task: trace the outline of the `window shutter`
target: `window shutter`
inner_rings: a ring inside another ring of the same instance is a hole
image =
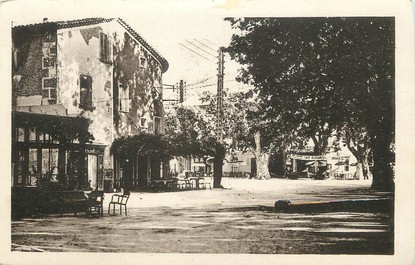
[[[104,48],[105,40],[104,41],[105,34],[102,32],[100,32],[100,58],[103,60],[105,60],[105,52]]]

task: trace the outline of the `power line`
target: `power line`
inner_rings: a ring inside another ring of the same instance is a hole
[[[216,50],[206,45],[200,41],[199,41],[196,39],[193,40],[195,41],[209,49],[216,52]]]
[[[210,78],[206,78],[195,83],[189,84],[186,86],[189,87],[202,83],[203,83],[209,80],[213,79],[213,77],[208,77]]]
[[[184,40],[187,42],[191,45],[202,51],[211,56],[214,58],[216,58],[216,56],[211,54],[205,50],[201,48],[193,43],[187,40]]]
[[[198,89],[211,86],[217,85],[217,83],[210,83],[212,84],[208,84],[200,86],[195,87],[191,87],[192,90],[197,89]],[[225,80],[224,83],[235,82],[237,81],[233,79],[227,79],[229,80]]]
[[[211,62],[215,63],[215,62],[208,58],[207,58],[204,56],[195,51],[180,43],[178,44],[180,45],[194,53],[207,60]]]
[[[203,39],[216,47],[218,47],[220,46],[216,44],[205,38]]]
[[[210,84],[204,85],[196,87],[192,87],[192,89],[196,89],[212,86],[217,85],[217,83],[212,83]]]

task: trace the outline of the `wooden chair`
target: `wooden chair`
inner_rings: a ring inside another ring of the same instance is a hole
[[[118,205],[119,205],[120,209],[120,214],[122,214],[122,209],[124,205],[124,211],[126,216],[127,214],[127,204],[129,197],[130,194],[128,193],[124,193],[123,195],[117,194],[112,195],[112,197],[108,207],[108,214],[110,214],[111,204],[113,207],[113,214],[111,215],[115,215],[115,206]]]
[[[86,195],[88,196],[87,203],[87,215],[90,216],[94,214],[96,214],[101,217],[103,216],[103,205],[104,195],[103,191],[98,191],[96,190]]]

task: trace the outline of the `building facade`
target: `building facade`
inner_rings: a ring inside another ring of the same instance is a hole
[[[168,68],[168,62],[134,30],[121,19],[92,18],[72,21],[48,22],[12,27],[12,34],[12,92],[12,106],[14,112],[37,113],[33,116],[36,120],[40,114],[67,117],[81,117],[90,120],[89,130],[94,139],[85,144],[81,157],[76,160],[82,165],[78,171],[66,169],[73,167],[67,141],[63,143],[56,142],[56,147],[46,155],[43,145],[38,145],[35,152],[33,146],[18,144],[23,151],[14,156],[13,163],[17,163],[19,159],[24,161],[25,172],[33,171],[61,176],[77,174],[78,182],[93,189],[120,188],[122,184],[122,169],[116,155],[110,153],[110,147],[114,139],[144,133],[163,134],[164,114],[162,100],[162,75]],[[40,133],[36,132],[36,126],[24,129],[14,126],[14,131],[28,134],[19,137],[18,133],[14,134],[14,142],[29,140],[31,134],[39,140]],[[27,185],[28,181],[19,181],[14,173],[13,181],[14,185]],[[136,164],[136,168],[141,162],[137,159]],[[36,186],[36,180],[31,183]]]

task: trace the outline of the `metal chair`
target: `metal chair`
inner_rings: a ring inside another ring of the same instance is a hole
[[[112,195],[112,197],[108,207],[108,214],[110,214],[111,204],[113,207],[113,215],[115,215],[115,206],[118,205],[119,205],[120,209],[120,214],[122,214],[122,209],[124,205],[124,211],[126,216],[127,214],[127,204],[129,197],[129,193],[121,195],[120,194],[116,194]]]
[[[212,183],[211,185],[212,181],[212,178],[210,176],[204,177],[204,186],[206,190],[207,186],[209,186],[209,189],[212,189]]]

